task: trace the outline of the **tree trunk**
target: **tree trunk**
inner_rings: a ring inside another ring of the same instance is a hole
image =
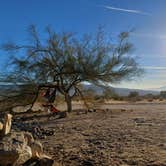
[[[65,99],[67,106],[67,111],[70,112],[72,111],[72,103],[71,96],[68,94],[65,95]]]

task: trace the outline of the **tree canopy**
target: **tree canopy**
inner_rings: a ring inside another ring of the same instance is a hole
[[[57,33],[50,28],[46,28],[46,35],[45,40],[41,37],[36,29],[33,25],[29,27],[29,36],[31,40],[24,44],[6,43],[3,45],[3,49],[8,52],[12,53],[13,56],[10,65],[11,70],[8,75],[7,80],[21,84],[33,84],[37,86],[46,85],[56,86],[59,92],[64,95],[68,106],[68,110],[71,111],[71,100],[72,96],[79,92],[79,84],[84,82],[88,82],[97,85],[101,86],[105,86],[112,83],[116,83],[121,81],[125,79],[132,79],[137,76],[142,72],[135,58],[130,55],[130,54],[133,49],[133,45],[129,41],[129,32],[123,32],[119,34],[117,40],[112,41],[101,29],[94,35],[83,35],[83,37],[79,37],[75,34],[71,33]],[[71,95],[71,91],[73,92]]]

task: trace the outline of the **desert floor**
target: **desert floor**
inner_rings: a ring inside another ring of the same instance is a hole
[[[43,143],[45,152],[46,152],[55,159],[55,165],[72,166],[117,166],[121,165],[142,166],[162,166],[166,165],[166,104],[158,104],[148,103],[146,104],[108,104],[100,105],[100,108],[95,111],[97,112],[90,112],[86,114],[81,110],[74,111],[69,114],[67,118],[59,119],[55,117],[48,117],[47,113],[21,114],[15,117],[13,128],[19,128],[18,123],[27,130],[32,131],[33,135]],[[34,133],[38,131],[41,135]],[[75,105],[75,109],[80,106]],[[26,126],[30,127],[27,129]]]

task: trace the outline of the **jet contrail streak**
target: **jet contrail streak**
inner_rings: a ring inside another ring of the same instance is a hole
[[[144,15],[151,16],[151,14],[149,13],[138,10],[133,10],[121,8],[119,8],[111,6],[101,6],[107,9],[112,10],[123,12],[126,12],[136,14]]]

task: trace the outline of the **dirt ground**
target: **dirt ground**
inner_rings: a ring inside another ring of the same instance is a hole
[[[80,110],[74,111],[73,113],[69,114],[67,118],[59,119],[55,117],[48,118],[44,113],[43,116],[37,116],[42,113],[37,113],[34,115],[30,114],[24,115],[24,119],[22,123],[30,125],[35,124],[46,130],[53,131],[52,134],[37,138],[44,144],[44,150],[52,156],[55,160],[55,165],[64,166],[128,166],[126,165],[135,166],[166,166],[166,104],[130,104],[112,105],[108,104],[106,105],[102,105],[99,109],[94,112],[90,112],[87,114]],[[22,115],[18,115],[17,119],[20,119]]]

